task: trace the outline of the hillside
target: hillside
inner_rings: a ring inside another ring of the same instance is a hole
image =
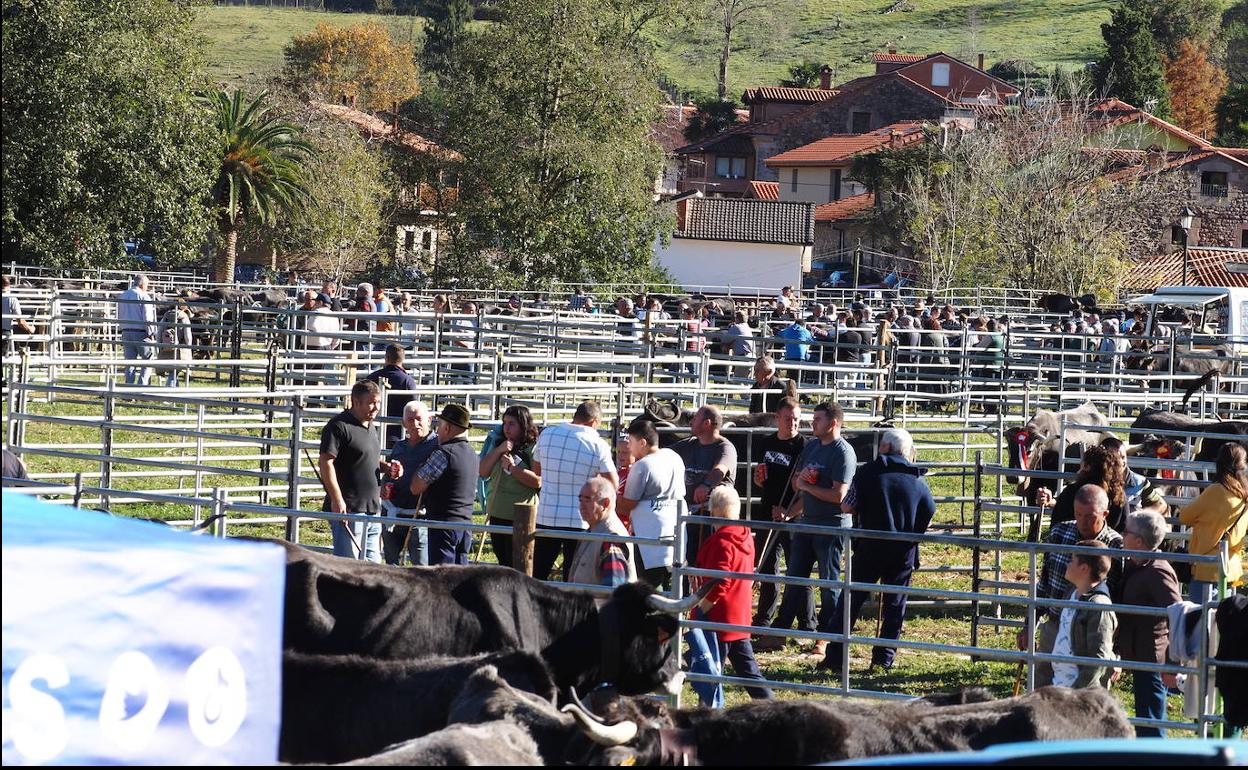
[[[746,86],[775,83],[785,75],[786,65],[806,57],[833,65],[839,82],[871,71],[870,52],[892,45],[905,52],[943,51],[973,60],[976,52],[986,52],[989,63],[1002,59],[1024,58],[1042,65],[1078,65],[1094,59],[1101,44],[1100,24],[1108,19],[1111,0],[909,0],[912,10],[884,13],[893,3],[889,0],[809,0],[799,17],[783,19],[768,40],[746,42],[732,57],[729,91],[738,96]],[[408,17],[330,13],[280,8],[212,6],[201,9],[197,27],[209,42],[208,60],[213,77],[224,82],[255,82],[281,67],[281,48],[293,35],[307,33],[320,21],[346,25],[374,19],[388,28],[397,40],[419,39],[423,20]],[[677,32],[657,42],[659,63],[666,76],[685,90],[713,93],[718,51],[716,41],[685,32]]]

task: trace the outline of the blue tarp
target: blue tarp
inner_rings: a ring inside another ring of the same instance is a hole
[[[3,494],[3,599],[4,764],[267,764],[276,760],[280,712],[280,672],[285,556],[278,546],[198,537],[159,525],[41,503],[21,494]]]

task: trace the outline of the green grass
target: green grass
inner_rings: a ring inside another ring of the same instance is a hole
[[[776,84],[787,75],[786,66],[805,57],[834,66],[838,83],[874,71],[869,55],[894,43],[900,51],[920,53],[943,51],[974,62],[976,53],[985,52],[989,62],[1005,59],[1027,59],[1042,65],[1081,65],[1096,58],[1102,45],[1100,24],[1108,20],[1113,0],[912,0],[914,11],[883,14],[891,0],[810,0],[800,14],[783,13],[778,30],[766,44],[751,44],[748,37],[738,42],[730,64],[729,93],[736,97],[748,86]],[[210,75],[227,84],[258,82],[277,71],[282,63],[281,48],[295,35],[308,33],[319,21],[345,25],[371,20],[384,25],[396,40],[420,40],[422,20],[387,15],[330,13],[281,8],[213,6],[200,9],[196,28],[207,37]],[[676,30],[664,34],[655,41],[660,70],[683,89],[705,93],[714,92],[718,61],[718,42],[704,33]]]
[[[396,42],[420,41],[424,19],[388,15],[323,12],[295,9],[256,7],[208,6],[199,9],[195,28],[207,41],[208,73],[212,79],[227,86],[239,85],[256,86],[277,74],[283,65],[282,49],[293,37],[311,32],[320,22],[344,27],[371,20],[384,26]]]

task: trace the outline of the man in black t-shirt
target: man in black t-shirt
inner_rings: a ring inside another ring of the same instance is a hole
[[[778,402],[776,410],[777,432],[755,443],[755,455],[754,484],[761,488],[761,503],[751,509],[751,519],[765,521],[782,521],[795,493],[791,484],[792,469],[806,442],[798,431],[801,418],[800,405],[796,399],[786,396]],[[789,552],[789,533],[769,530],[758,530],[755,534],[756,573],[771,575],[778,574],[780,554]],[[776,583],[759,581],[760,593],[758,608],[753,624],[757,626],[769,626],[774,622],[778,607],[779,591]],[[800,627],[813,629],[815,608],[812,593],[806,622]]]
[[[379,389],[375,383],[365,380],[356,383],[352,388],[349,408],[330,420],[321,431],[319,473],[326,495],[322,510],[326,512],[375,516],[380,516],[379,471],[397,479],[402,473],[402,464],[381,459],[377,433],[372,424],[380,408],[381,398]],[[343,520],[331,520],[330,525],[335,555],[381,563],[380,543],[381,523],[347,522]]]
[[[365,379],[379,384],[385,379],[387,389],[393,391],[415,390],[419,385],[411,374],[404,369],[403,364],[405,353],[404,348],[397,344],[391,343],[385,349],[385,366],[366,375]],[[386,443],[390,444],[404,437],[404,432],[401,420],[407,403],[414,398],[409,394],[398,395],[390,393],[387,397],[386,416],[398,419],[397,423],[386,426]]]
[[[764,355],[755,360],[753,372],[754,384],[753,389],[758,390],[787,391],[789,382],[776,375],[776,367],[774,359],[768,355]],[[757,392],[751,396],[749,414],[757,414],[774,412],[777,404],[786,393],[776,392],[767,393]]]

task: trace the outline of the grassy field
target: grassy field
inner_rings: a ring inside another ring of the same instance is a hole
[[[777,31],[756,42],[744,37],[731,60],[729,91],[738,97],[746,86],[775,84],[787,75],[786,66],[805,57],[834,66],[838,82],[873,71],[869,54],[893,44],[903,52],[944,52],[962,56],[973,63],[976,53],[985,53],[989,62],[1005,59],[1027,59],[1043,65],[1080,65],[1097,57],[1101,45],[1100,24],[1108,19],[1113,0],[1025,0],[1016,3],[997,0],[910,0],[913,10],[884,13],[891,0],[810,0],[803,6],[778,18]],[[307,33],[320,21],[345,25],[372,19],[386,26],[397,40],[420,40],[422,20],[408,17],[330,13],[280,8],[212,6],[201,9],[196,28],[207,38],[210,75],[226,84],[259,82],[282,66],[281,48],[294,35]],[[668,79],[689,91],[713,93],[717,69],[718,43],[702,33],[675,29],[656,41],[659,65]]]

